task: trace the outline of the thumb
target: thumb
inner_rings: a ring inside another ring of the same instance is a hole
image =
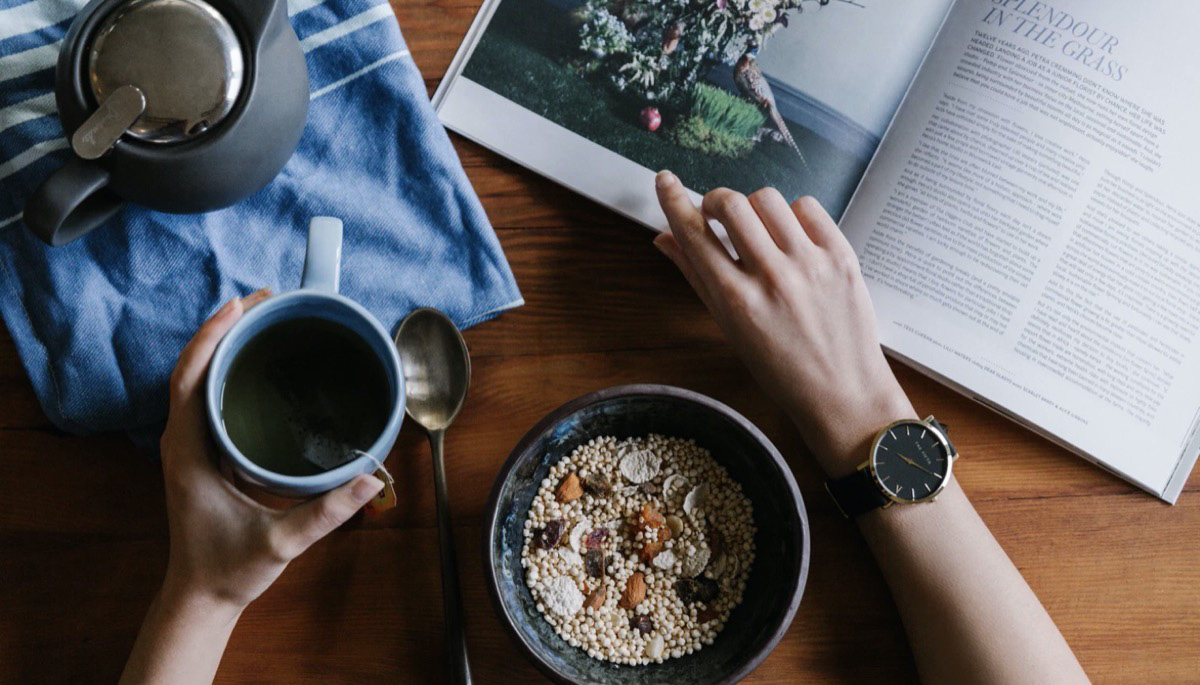
[[[376,495],[383,487],[383,482],[370,475],[360,475],[353,480],[315,499],[297,506],[288,511],[280,523],[283,535],[297,555],[345,522]]]

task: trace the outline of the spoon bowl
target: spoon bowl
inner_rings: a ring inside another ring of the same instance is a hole
[[[406,410],[410,417],[429,431],[444,430],[453,422],[464,403],[470,381],[470,363],[466,344],[457,328],[446,315],[434,309],[422,308],[414,311],[403,321],[396,336],[396,344],[404,366],[408,404]]]

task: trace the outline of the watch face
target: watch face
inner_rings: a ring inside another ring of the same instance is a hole
[[[941,490],[949,473],[951,459],[947,447],[935,431],[923,424],[915,421],[896,424],[885,430],[877,442],[871,458],[874,472],[886,491],[896,500],[914,502],[931,497]]]

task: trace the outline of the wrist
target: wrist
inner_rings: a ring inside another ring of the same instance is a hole
[[[907,396],[894,379],[889,377],[889,382],[872,391],[859,394],[837,403],[831,402],[822,406],[822,411],[811,415],[814,420],[806,421],[806,415],[793,414],[793,418],[803,432],[808,436],[807,441],[818,463],[830,478],[837,478],[851,474],[867,459],[871,442],[883,427],[897,420],[919,418]]]
[[[183,613],[195,615],[203,615],[218,623],[228,622],[233,624],[237,621],[247,604],[233,599],[221,596],[204,588],[201,584],[189,581],[173,574],[168,570],[159,595],[159,603],[170,608],[175,613]]]

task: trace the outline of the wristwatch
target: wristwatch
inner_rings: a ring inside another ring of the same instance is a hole
[[[894,504],[909,504],[933,501],[949,482],[952,464],[958,455],[947,435],[947,429],[930,415],[922,421],[907,419],[894,422],[881,429],[871,444],[868,459],[851,475],[826,481],[825,487],[844,516],[850,518],[880,508],[887,508]]]

